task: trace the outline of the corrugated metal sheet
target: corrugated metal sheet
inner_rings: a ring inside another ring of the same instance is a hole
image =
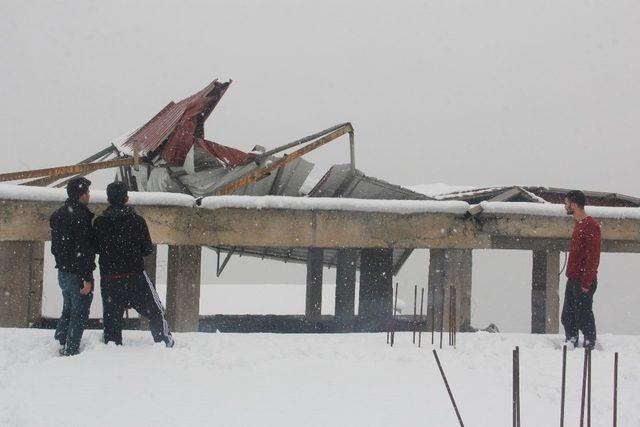
[[[310,193],[310,197],[335,197],[390,200],[429,200],[428,196],[421,194],[376,178],[368,177],[358,170],[353,171],[350,164],[333,166],[324,176]],[[236,248],[222,246],[215,248],[227,253],[232,252],[236,255],[241,255],[299,263],[306,263],[308,256],[307,248],[258,248],[254,247]],[[394,248],[393,257],[394,275],[398,272],[411,253],[411,249]],[[323,264],[328,267],[335,267],[337,262],[337,249],[327,248],[323,252]],[[360,269],[360,262],[358,258],[357,268]]]
[[[551,203],[563,204],[566,193],[571,189],[561,188],[550,188],[538,186],[503,186],[501,187],[490,187],[439,195],[437,197],[438,200],[456,200],[465,201],[471,204],[475,204],[485,201],[496,200],[514,202],[540,202],[545,201]],[[584,191],[587,201],[587,205],[596,206],[629,207],[636,207],[640,206],[640,199],[622,194],[591,191]]]
[[[186,104],[182,103],[178,104],[171,102],[149,121],[125,141],[122,145],[133,149],[137,149],[142,154],[146,154],[157,149],[160,144],[165,140],[174,129],[180,118],[186,110]]]
[[[238,257],[245,256],[270,260],[275,260],[300,264],[306,264],[308,256],[308,250],[305,248],[283,248],[237,247],[222,246],[218,247],[209,247],[214,250],[218,249],[224,254],[231,252]],[[412,251],[401,249],[393,249],[393,275],[397,274],[404,263]],[[323,266],[333,268],[337,267],[337,249],[327,248],[323,252]],[[360,269],[360,257],[358,257],[356,263],[357,269]],[[331,279],[326,281],[330,283]]]
[[[206,87],[197,93],[177,103],[171,102],[149,121],[126,140],[122,146],[138,149],[143,155],[158,151],[159,156],[171,165],[182,165],[189,150],[199,140],[203,140],[208,147],[203,147],[214,156],[219,156],[223,163],[236,164],[246,157],[246,153],[208,141],[204,140],[204,123],[224,94],[230,82],[220,83],[216,79]]]
[[[336,165],[332,167],[312,190],[309,194],[310,197],[340,197],[366,199],[389,200],[433,200],[427,196],[373,177],[368,177],[358,170],[352,171],[349,163],[343,165]]]

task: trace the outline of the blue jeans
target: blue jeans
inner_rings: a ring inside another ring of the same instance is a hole
[[[56,328],[54,338],[60,342],[65,347],[67,351],[73,353],[78,352],[81,339],[89,317],[89,312],[93,297],[93,281],[91,282],[92,288],[90,293],[84,296],[79,292],[83,285],[83,281],[79,274],[62,271],[58,270],[58,277],[59,285],[61,289],[63,297],[63,307],[61,316]]]

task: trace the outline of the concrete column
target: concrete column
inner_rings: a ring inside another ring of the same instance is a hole
[[[363,328],[366,330],[386,330],[392,314],[392,300],[393,290],[392,286],[393,272],[393,249],[381,248],[373,249],[361,249],[360,268],[359,312],[359,318]]]
[[[201,269],[201,246],[182,245],[180,246],[169,246],[168,259],[167,282],[167,316],[172,330],[179,332],[193,332],[198,331],[199,321],[199,308]]]
[[[305,317],[306,321],[311,322],[316,322],[321,320],[322,293],[323,277],[323,254],[324,252],[322,248],[309,248],[308,252],[306,286]]]
[[[153,253],[143,258],[144,259],[145,270],[155,287],[157,281],[157,245],[153,244]],[[149,322],[145,317],[139,316],[140,321],[139,324],[139,330],[149,330]]]
[[[44,242],[34,241],[6,241],[0,243],[0,327],[27,327],[41,319],[44,253]]]
[[[353,249],[340,249],[337,253],[336,284],[335,299],[335,316],[337,325],[339,330],[346,331],[352,330],[354,319],[355,293],[356,267],[358,252]]]
[[[468,249],[430,249],[429,275],[428,282],[428,297],[434,301],[428,299],[427,310],[427,324],[429,331],[433,327],[431,323],[432,311],[435,311],[435,329],[439,331],[442,303],[444,297],[444,313],[443,326],[446,332],[449,327],[449,309],[450,287],[456,287],[456,326],[458,331],[470,330],[471,321],[472,260],[472,251]]]
[[[538,250],[533,252],[532,286],[531,309],[532,314],[531,321],[531,333],[558,333],[559,329],[559,281],[560,255],[558,251],[552,251]]]

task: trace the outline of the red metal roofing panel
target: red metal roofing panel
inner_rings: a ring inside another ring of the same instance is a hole
[[[234,148],[225,146],[214,142],[198,138],[196,143],[214,157],[223,163],[227,166],[232,168],[238,165],[247,159],[250,155]]]
[[[166,139],[169,134],[173,131],[180,118],[184,113],[186,109],[186,104],[176,104],[172,101],[148,122],[124,142],[123,145],[129,147],[138,149],[143,154],[147,152],[152,151],[158,147],[160,143]]]
[[[153,151],[161,147],[160,157],[171,164],[183,164],[186,154],[199,136],[204,137],[203,127],[204,123],[225,92],[230,82],[220,83],[215,80],[206,87],[197,93],[177,103],[172,102],[168,105],[124,142],[124,146],[138,149],[143,154]]]

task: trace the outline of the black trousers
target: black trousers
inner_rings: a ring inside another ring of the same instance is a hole
[[[597,278],[592,284],[588,293],[584,293],[581,288],[581,282],[577,279],[569,279],[566,285],[564,303],[561,318],[562,323],[565,329],[565,333],[567,338],[578,336],[579,331],[582,331],[585,339],[595,343],[596,340],[596,329],[595,320],[593,312],[593,297],[597,287]]]
[[[101,292],[103,303],[104,342],[114,341],[117,345],[122,345],[122,322],[125,309],[133,308],[142,316],[148,319],[150,323],[150,328],[154,341],[169,343],[173,341],[166,318],[165,312],[154,286],[147,274],[144,271],[122,279],[101,279]]]

